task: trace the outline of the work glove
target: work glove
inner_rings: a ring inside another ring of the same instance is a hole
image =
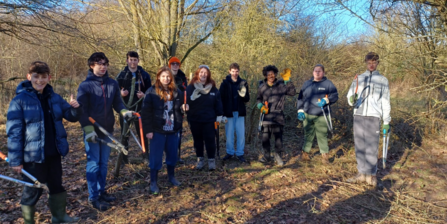
[[[285,68],[287,69],[284,69],[282,73],[280,73],[280,74],[283,79],[285,84],[287,84],[290,80],[291,74],[291,70],[289,68]]]
[[[127,120],[127,119],[132,118],[134,111],[131,111],[126,109],[122,109],[120,112],[120,113],[123,117],[123,118]]]
[[[257,106],[258,109],[260,109],[264,106],[263,103],[258,103]]]
[[[389,132],[390,126],[389,124],[384,124],[382,125],[383,133],[386,134]]]
[[[355,100],[356,102],[358,98],[358,94],[354,94],[356,95],[353,95],[349,98],[350,104],[354,104],[355,102]]]
[[[323,98],[316,104],[320,107],[322,107],[329,103],[329,102],[328,98]]]
[[[261,113],[266,114],[268,114],[269,109],[263,105],[260,110],[261,110]]]
[[[193,91],[193,92],[190,97],[191,100],[193,101],[201,96],[202,95],[198,92],[200,91]]]
[[[216,122],[221,123],[223,118],[223,116],[217,116],[216,121]]]
[[[222,121],[225,125],[228,121],[227,117],[224,116],[222,117]]]
[[[244,97],[245,97],[246,93],[246,87],[244,86],[242,86],[240,91],[239,89],[238,92],[239,96]]]
[[[88,142],[96,143],[96,138],[98,137],[95,131],[94,132],[94,127],[92,125],[88,125],[83,128],[85,136],[85,140]]]
[[[304,121],[305,117],[305,114],[303,110],[298,110],[298,117],[297,115],[298,119],[298,120],[303,121]]]

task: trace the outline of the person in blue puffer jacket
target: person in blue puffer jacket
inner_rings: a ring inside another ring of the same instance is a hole
[[[52,216],[52,223],[61,223],[76,222],[80,219],[69,217],[66,213],[66,200],[67,194],[62,184],[62,173],[61,156],[65,157],[70,149],[67,140],[67,135],[62,122],[63,118],[71,122],[77,122],[82,112],[81,108],[78,102],[71,97],[70,103],[67,103],[60,95],[56,94],[48,83],[50,79],[50,71],[49,66],[44,62],[36,61],[31,64],[27,76],[28,80],[20,83],[16,90],[16,95],[11,102],[7,114],[6,130],[8,138],[7,148],[10,166],[18,173],[23,169],[35,177],[40,182],[47,184],[49,191],[49,205]],[[34,223],[35,206],[42,194],[43,189],[25,186],[21,198],[21,202],[22,213],[25,223]],[[28,177],[23,176],[24,182],[32,182]]]
[[[107,70],[109,63],[108,59],[103,52],[97,52],[92,54],[88,60],[89,70],[86,80],[79,85],[77,99],[83,106],[84,111],[79,121],[84,132],[84,140],[87,157],[86,173],[89,195],[89,202],[93,208],[104,211],[110,207],[109,202],[115,201],[115,197],[108,195],[105,191],[108,161],[111,148],[105,144],[96,142],[96,137],[106,141],[110,141],[105,134],[101,132],[88,120],[90,116],[109,133],[113,133],[113,126],[115,122],[114,110],[122,115],[126,119],[132,116],[133,111],[126,110],[120,96],[120,90],[117,81],[109,77]]]

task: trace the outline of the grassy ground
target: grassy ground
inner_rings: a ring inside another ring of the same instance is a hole
[[[382,167],[380,158],[378,177],[383,185],[384,189],[374,189],[362,184],[349,184],[344,181],[356,173],[356,162],[351,130],[352,115],[342,99],[333,109],[335,133],[330,139],[330,165],[323,165],[316,144],[312,150],[312,160],[308,162],[299,161],[299,154],[302,143],[302,130],[295,117],[288,116],[284,137],[287,164],[281,167],[271,165],[265,166],[257,161],[258,150],[251,151],[249,143],[246,148],[249,164],[242,164],[235,160],[223,163],[218,160],[218,170],[211,172],[194,170],[196,157],[192,146],[193,142],[188,127],[184,135],[182,158],[187,162],[177,167],[177,176],[183,186],[177,188],[171,187],[167,180],[167,174],[164,166],[159,176],[161,191],[160,195],[149,195],[149,169],[135,146],[129,151],[133,162],[122,169],[120,177],[114,178],[112,174],[116,158],[116,153],[111,153],[107,190],[118,198],[110,210],[101,213],[90,207],[87,202],[88,193],[85,177],[85,166],[86,160],[81,130],[78,124],[67,124],[71,153],[63,160],[64,176],[64,185],[69,194],[68,205],[69,214],[81,217],[81,223],[447,223],[447,154],[445,137],[436,135],[422,138],[418,124],[397,108],[393,114],[392,137],[386,168]],[[0,180],[0,223],[22,223],[20,205],[21,187],[15,184]],[[47,204],[45,192],[37,206],[37,219],[39,223],[49,223],[51,216]],[[0,162],[0,174],[17,177],[4,162]],[[224,128],[221,126],[221,155],[225,154],[225,143]],[[1,135],[0,142],[3,147],[1,151],[6,152],[6,135]],[[4,132],[4,124],[0,129]]]

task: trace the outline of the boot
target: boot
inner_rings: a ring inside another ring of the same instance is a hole
[[[116,200],[116,196],[115,198],[114,196],[107,193],[108,192],[102,192],[104,193],[100,193],[99,198],[100,201],[107,202],[112,202]]]
[[[175,174],[175,166],[167,166],[168,176],[169,181],[175,186],[180,186],[181,184],[177,179],[176,181]]]
[[[260,155],[259,160],[258,158],[259,162],[264,163],[270,163],[271,161],[271,159],[270,152],[266,150],[264,150],[264,154],[262,155]]]
[[[200,170],[205,166],[204,157],[199,157],[198,156],[197,161],[196,169]]]
[[[150,180],[151,178],[150,185],[150,192],[153,194],[159,194],[159,188],[157,184],[158,178],[158,172],[160,171],[156,170],[152,170],[151,168],[150,173]]]
[[[99,201],[98,199],[90,200],[89,198],[89,204],[94,208],[102,212],[103,211],[105,211],[109,209],[110,207],[110,205],[106,202]]]
[[[310,158],[309,153],[308,153],[304,151],[302,151],[301,158],[302,161],[310,161]]]
[[[275,152],[274,155],[275,162],[276,162],[278,166],[283,166],[284,164],[282,159],[279,153]]]
[[[361,183],[366,181],[366,177],[365,174],[359,173],[357,173],[354,177],[347,179],[346,182],[351,183]]]
[[[52,216],[52,223],[71,223],[78,222],[80,218],[76,217],[70,217],[66,212],[66,204],[67,204],[66,200],[67,196],[67,192],[65,190],[64,192],[56,194],[50,195],[48,200],[49,206]]]
[[[210,172],[211,171],[216,169],[216,165],[214,157],[213,159],[208,159],[208,164]]]
[[[365,180],[366,178],[366,182],[369,186],[370,185],[374,187],[377,187],[377,180],[376,175],[364,175],[366,176]]]
[[[322,162],[324,165],[328,165],[329,163],[329,158],[328,153],[322,153]]]
[[[35,206],[21,205],[22,213],[22,215],[24,219],[24,223],[27,224],[33,224],[35,223],[34,219],[35,209],[36,211]]]

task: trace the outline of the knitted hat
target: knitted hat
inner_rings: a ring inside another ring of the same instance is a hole
[[[173,58],[172,56],[168,62],[169,69],[170,67],[171,69],[171,64],[175,62],[178,63],[179,63],[179,68],[181,65],[181,64],[180,60],[176,57],[174,56]]]

